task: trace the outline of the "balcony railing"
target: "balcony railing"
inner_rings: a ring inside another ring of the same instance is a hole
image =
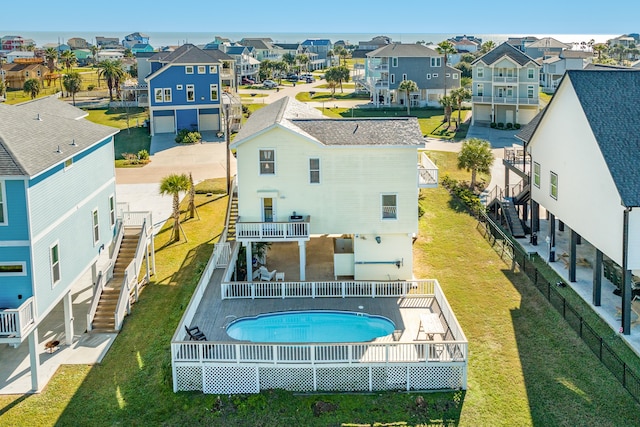
[[[243,222],[239,216],[236,225],[236,240],[268,241],[297,240],[302,239],[310,239],[309,227],[310,217],[306,215],[299,220],[295,220],[284,222]]]
[[[30,297],[19,307],[15,309],[4,309],[0,310],[0,337],[7,338],[22,338],[28,331],[30,326],[34,323],[35,317],[33,301],[34,301],[33,297]]]
[[[517,98],[515,97],[484,96],[483,96],[472,96],[472,102],[479,103],[507,104],[516,104],[536,105],[540,102],[537,97],[532,98],[524,97]]]
[[[438,180],[438,168],[429,158],[425,153],[420,153],[420,160],[418,164],[418,188],[437,188]]]
[[[493,82],[498,83],[516,83],[518,82],[518,78],[514,76],[507,77],[505,76],[494,76],[493,78]]]

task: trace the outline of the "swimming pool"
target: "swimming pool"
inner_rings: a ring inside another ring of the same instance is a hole
[[[303,342],[307,343],[330,342],[366,342],[392,333],[395,328],[394,322],[384,317],[355,312],[314,310],[308,311],[279,312],[238,319],[229,324],[227,328],[227,334],[232,338],[239,340],[255,342]]]

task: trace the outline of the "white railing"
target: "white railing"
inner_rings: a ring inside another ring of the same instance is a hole
[[[35,316],[33,303],[35,298],[31,297],[26,300],[16,309],[8,309],[0,310],[0,337],[22,338],[34,322]]]
[[[228,199],[228,203],[226,215],[225,220],[225,224],[224,229],[218,242],[226,242],[228,237],[228,233],[229,225],[231,218],[231,210],[235,191],[236,191],[237,182],[237,178],[235,175],[231,184],[230,193]]]
[[[373,298],[380,297],[426,297],[433,296],[437,280],[410,280],[408,281],[319,281],[297,282],[232,282],[222,281],[221,286],[221,299],[228,299],[308,298],[326,298],[369,297]]]
[[[93,297],[91,303],[90,308],[87,314],[87,331],[92,331],[92,323],[96,313],[99,301],[103,291],[105,284],[107,280],[101,270],[98,275],[94,290]],[[113,266],[110,267],[111,275],[113,270]]]
[[[299,365],[310,366],[340,363],[353,365],[354,364],[414,363],[418,364],[433,363],[466,363],[468,352],[468,342],[462,341],[400,343],[396,342],[376,343],[291,343],[266,344],[227,342],[201,342],[185,341],[172,343],[173,363],[189,362],[202,363],[239,363],[248,364]]]
[[[439,171],[438,168],[424,152],[419,154],[418,175],[418,184],[420,188],[436,188],[438,183],[438,175]]]
[[[448,326],[454,340],[460,342],[467,342],[466,337],[451,308],[446,297],[439,286],[436,286],[434,290],[435,298],[441,310],[441,317],[442,315]],[[464,349],[465,358],[466,360],[466,345]]]
[[[533,98],[523,97],[518,98],[512,97],[486,96],[472,96],[472,102],[481,103],[507,104],[525,104],[534,105],[538,104],[538,97]]]
[[[236,240],[244,239],[261,240],[270,240],[307,239],[310,237],[309,232],[309,226],[310,216],[306,216],[301,222],[242,222],[240,217],[237,218],[236,227]]]
[[[495,76],[494,76],[493,78],[493,82],[500,83],[514,83],[518,82],[518,78],[516,77]]]
[[[145,222],[150,226],[152,226],[151,219],[151,213],[148,211],[126,211],[122,213],[122,219],[124,227],[142,227]]]
[[[130,314],[130,292],[129,283],[130,281],[128,276],[129,272],[125,270],[123,282],[120,292],[116,307],[114,314],[115,323],[114,328],[117,332],[121,329],[124,318],[126,315]]]

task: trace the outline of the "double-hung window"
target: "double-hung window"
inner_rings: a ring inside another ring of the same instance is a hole
[[[534,79],[535,75],[535,70],[532,68],[528,68],[528,79]]]
[[[56,243],[50,247],[50,262],[52,278],[52,285],[54,285],[60,281],[61,276],[60,263],[59,245],[56,241]]]
[[[185,66],[185,73],[188,74],[193,74],[194,72],[194,67],[192,66]]]
[[[195,88],[193,84],[190,84],[186,85],[186,98],[187,102],[194,102],[195,100]]]
[[[558,196],[558,177],[556,173],[552,172],[550,172],[550,193],[551,197],[557,200]]]
[[[198,66],[197,69],[198,74],[206,74],[206,66]]]
[[[540,164],[536,162],[534,162],[533,175],[533,180],[535,187],[540,188],[540,170],[541,172]]]
[[[209,73],[212,74],[216,74],[217,72],[217,66],[215,65],[210,65],[209,68]]]
[[[384,220],[393,220],[397,219],[397,194],[381,194],[381,218]]]
[[[477,96],[483,96],[484,90],[484,85],[480,83],[478,84],[477,85]]]
[[[163,101],[163,89],[161,88],[158,88],[154,89],[154,98],[156,103],[162,103]]]
[[[211,84],[210,87],[210,100],[213,101],[217,101],[218,99],[218,85],[216,84]]]
[[[442,63],[442,58],[440,57],[431,57],[430,59],[430,63],[431,67],[441,67]]]
[[[395,83],[395,74],[390,74],[390,83],[393,84]]]
[[[392,67],[398,67],[398,58],[396,57],[392,57]]]
[[[275,174],[275,150],[271,149],[266,149],[264,150],[259,150],[260,168],[260,175],[271,175]]]
[[[100,240],[99,223],[98,210],[96,209],[92,211],[92,222],[93,242],[95,246]]]
[[[110,196],[109,199],[109,210],[110,226],[112,227],[114,226],[116,222],[116,218],[115,203],[114,196]]]
[[[529,85],[528,87],[527,85],[527,96],[529,99],[533,99],[534,97],[534,87],[533,85]]]
[[[172,100],[172,93],[171,88],[164,88],[164,102],[171,102]]]
[[[309,161],[309,182],[312,184],[320,183],[320,159],[318,158],[310,158]]]
[[[483,78],[484,76],[484,68],[482,67],[477,67],[476,72],[477,77],[479,78]]]

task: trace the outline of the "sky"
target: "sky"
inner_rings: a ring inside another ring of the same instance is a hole
[[[31,0],[28,8],[37,13],[29,13],[28,20],[21,15],[15,19],[5,16],[0,25],[0,33],[30,31],[181,32],[269,32],[364,33],[428,33],[541,34],[624,34],[640,32],[640,2],[629,1],[617,6],[595,2],[571,0],[537,0],[533,1],[509,0],[472,1],[468,0],[419,0],[385,1],[369,0],[269,1],[244,0],[240,1],[208,0],[115,0],[82,2],[81,6],[69,5],[57,8],[54,13],[45,13],[52,5],[51,0]]]

